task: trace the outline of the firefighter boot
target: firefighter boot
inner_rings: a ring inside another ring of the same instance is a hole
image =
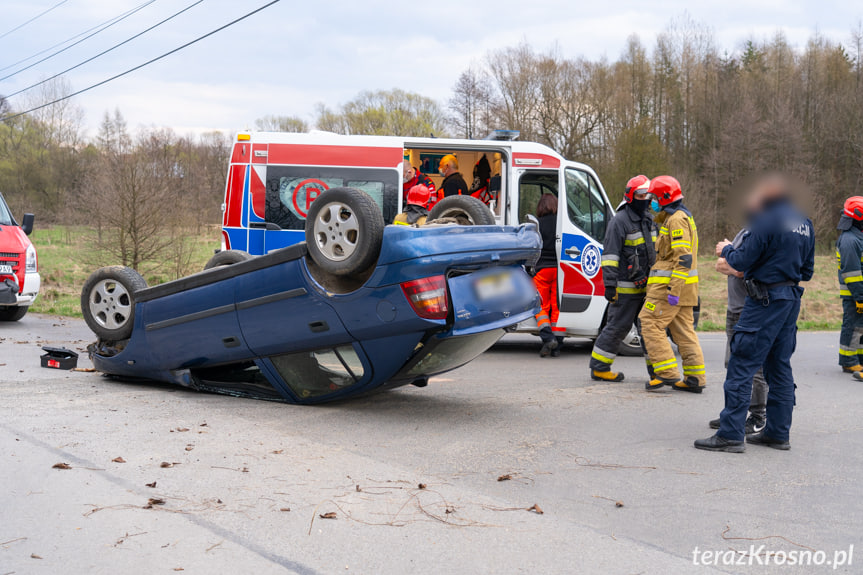
[[[696,377],[691,376],[682,381],[676,382],[672,385],[673,389],[691,392],[701,394],[705,386],[700,385]]]
[[[859,381],[863,381],[863,372],[854,372],[852,376],[855,380]]]
[[[666,385],[670,386],[674,386],[682,382],[672,379],[668,379],[657,376],[653,376],[655,377],[645,384],[645,389],[648,391],[654,391],[660,389]]]
[[[622,372],[604,371],[591,370],[591,379],[598,381],[615,382],[619,382],[624,379],[624,375]]]
[[[863,371],[863,367],[859,364],[851,366],[843,366],[842,369],[844,373],[855,373],[855,374],[860,372]]]

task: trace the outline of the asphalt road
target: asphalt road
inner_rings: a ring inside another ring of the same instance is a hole
[[[711,434],[706,423],[722,409],[724,334],[701,335],[708,368],[708,389],[700,396],[681,392],[645,393],[642,358],[620,358],[618,365],[631,376],[623,384],[602,384],[588,380],[589,342],[572,341],[559,359],[539,359],[534,339],[510,336],[476,361],[419,389],[411,387],[322,407],[301,407],[190,392],[159,385],[119,383],[96,374],[40,369],[39,346],[48,343],[83,348],[92,336],[81,321],[28,315],[21,323],[0,326],[0,573],[319,573],[863,573],[863,549],[857,549],[851,566],[764,566],[757,563],[790,551],[821,550],[832,563],[835,553],[862,545],[863,523],[860,481],[863,476],[863,386],[837,371],[837,333],[801,333],[794,363],[799,390],[790,452],[750,446],[743,455],[696,451],[691,441]],[[693,565],[695,548],[732,554],[754,566]],[[751,546],[766,546],[759,556],[748,558]],[[65,462],[71,470],[51,468]]]

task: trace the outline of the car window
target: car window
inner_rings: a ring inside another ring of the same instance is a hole
[[[206,368],[195,368],[191,370],[200,388],[210,391],[215,391],[232,395],[262,399],[279,400],[283,399],[280,393],[275,390],[256,364],[251,361],[245,361],[232,364]]]
[[[0,225],[14,225],[14,221],[10,212],[6,204],[4,199],[0,195]]]
[[[608,217],[608,210],[597,182],[591,175],[584,171],[571,168],[567,168],[565,174],[567,210],[570,221],[589,235],[594,239],[600,242],[604,240]]]
[[[381,208],[385,222],[391,222],[397,213],[398,197],[401,187],[398,172],[394,170],[355,168],[342,168],[305,166],[268,166],[266,176],[266,199],[265,218],[267,222],[274,223],[285,229],[303,230],[308,210],[315,198],[322,192],[335,187],[348,187],[358,189],[370,195]]]
[[[274,356],[270,358],[274,367],[285,382],[297,396],[303,399],[331,394],[351,386],[362,379],[364,372],[361,360],[352,346],[341,346],[334,349],[327,349]]]

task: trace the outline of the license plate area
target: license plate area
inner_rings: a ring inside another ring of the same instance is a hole
[[[5,264],[0,264],[0,275],[13,275],[13,269],[11,265]]]
[[[516,287],[513,275],[509,270],[483,274],[478,274],[474,281],[473,289],[478,301],[483,302],[506,299],[516,294]]]

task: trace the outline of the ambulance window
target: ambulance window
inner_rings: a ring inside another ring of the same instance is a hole
[[[584,171],[568,168],[565,172],[565,177],[568,215],[571,222],[587,233],[594,239],[601,243],[604,239],[608,216],[607,208],[598,185],[593,177]]]
[[[284,166],[272,165],[267,167],[266,184],[266,201],[265,218],[267,222],[274,223],[283,229],[294,230],[303,230],[308,209],[317,196],[324,191],[337,187],[348,187],[358,189],[370,195],[381,207],[385,222],[391,222],[397,213],[400,188],[400,173],[395,170],[377,169],[304,166]]]
[[[536,214],[537,207],[542,194],[549,193],[558,196],[558,177],[557,172],[528,172],[521,176],[519,183],[519,194],[518,223],[525,223],[527,214]]]

